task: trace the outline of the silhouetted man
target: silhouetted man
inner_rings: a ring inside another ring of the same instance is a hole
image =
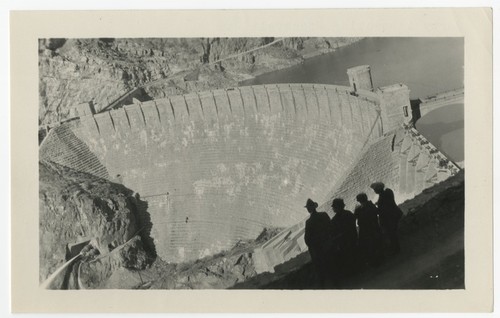
[[[332,202],[332,208],[335,214],[330,223],[331,225],[331,233],[334,243],[335,252],[332,256],[333,269],[337,274],[337,278],[353,272],[355,265],[355,261],[357,237],[356,221],[352,212],[345,210],[345,205],[343,199],[335,198]]]
[[[309,251],[313,265],[318,275],[320,281],[321,287],[325,287],[328,267],[327,262],[326,245],[328,240],[329,232],[329,225],[330,219],[327,213],[323,212],[317,212],[318,204],[312,200],[308,199],[305,207],[310,214],[309,218],[306,222],[304,239]]]
[[[399,221],[402,216],[402,212],[396,204],[393,191],[380,182],[375,182],[370,186],[379,197],[376,204],[378,208],[380,225],[385,235],[389,241],[389,254],[398,254],[400,251],[400,245],[397,230]]]
[[[382,233],[379,225],[378,216],[378,208],[370,201],[369,201],[365,193],[361,193],[356,196],[356,199],[359,204],[354,211],[354,215],[357,221],[359,230],[358,237],[358,250],[360,253],[360,259],[365,263],[376,266],[380,263],[382,254]]]

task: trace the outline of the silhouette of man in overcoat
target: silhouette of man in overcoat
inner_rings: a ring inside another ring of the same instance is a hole
[[[334,245],[334,252],[332,256],[332,261],[333,269],[336,273],[336,278],[340,280],[343,276],[351,274],[354,270],[355,264],[357,237],[356,221],[353,213],[345,209],[344,199],[336,198],[332,202],[332,208],[335,214],[330,222],[331,226],[331,234]]]
[[[309,198],[306,203],[305,207],[310,214],[310,216],[306,222],[304,239],[309,251],[313,265],[316,271],[321,287],[325,287],[327,276],[328,267],[327,260],[327,243],[329,235],[329,225],[330,219],[327,213],[317,211],[318,204]]]
[[[400,245],[397,230],[399,221],[401,218],[403,213],[396,204],[393,191],[385,186],[382,182],[375,182],[370,186],[377,195],[378,193],[378,199],[376,204],[378,208],[380,225],[385,235],[389,242],[389,254],[398,254],[400,251]]]
[[[358,227],[358,249],[361,261],[367,264],[376,266],[380,263],[382,254],[382,233],[378,219],[378,209],[367,197],[366,193],[361,193],[356,196],[356,199],[359,204],[354,211],[354,215],[357,221]]]

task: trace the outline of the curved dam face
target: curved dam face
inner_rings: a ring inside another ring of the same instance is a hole
[[[252,239],[257,237],[264,227],[289,227],[308,217],[303,205],[309,197],[321,202],[326,201],[334,187],[349,171],[367,144],[383,134],[380,107],[376,98],[370,95],[352,96],[349,88],[329,85],[291,85],[283,84],[245,87],[172,97],[129,106],[96,115],[89,115],[53,129],[40,148],[40,159],[54,161],[69,167],[95,174],[123,184],[136,192],[147,202],[152,224],[151,232],[158,255],[166,261],[179,262],[196,259],[231,247],[241,239]]]

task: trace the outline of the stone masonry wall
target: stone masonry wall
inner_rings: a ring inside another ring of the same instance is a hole
[[[161,99],[81,118],[67,125],[108,170],[110,180],[121,183],[137,192],[147,203],[153,225],[152,234],[159,256],[168,261],[179,262],[199,258],[233,246],[240,239],[255,238],[265,226],[288,227],[304,219],[303,204],[309,196],[323,203],[334,186],[352,165],[365,145],[383,134],[377,102],[368,98],[349,95],[349,88],[327,85],[290,85],[284,84],[234,88]],[[64,157],[51,155],[44,159],[64,161]],[[47,153],[43,146],[40,153]]]

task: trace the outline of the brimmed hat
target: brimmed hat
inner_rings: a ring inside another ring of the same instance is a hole
[[[318,207],[318,203],[316,202],[315,202],[309,198],[307,201],[305,206],[303,207],[307,208],[310,207],[316,208]]]
[[[364,193],[360,193],[356,196],[356,200],[361,203],[361,202],[365,202],[368,201],[368,198],[366,194]]]
[[[381,189],[382,191],[385,187],[384,183],[380,182],[375,182],[371,184],[370,187],[374,190]]]
[[[344,203],[343,199],[339,198],[335,198],[332,202],[331,206],[334,207],[343,208],[345,207],[345,203]]]

